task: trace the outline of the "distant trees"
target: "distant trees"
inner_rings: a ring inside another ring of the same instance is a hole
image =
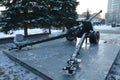
[[[91,15],[91,12],[88,8],[87,11],[82,13],[83,14],[79,14],[82,16],[86,18],[87,19],[92,16],[98,13],[96,12],[97,13],[92,13]],[[100,18],[101,18],[101,14],[99,14],[95,17]]]
[[[88,20],[89,19],[91,15],[90,16],[90,12],[87,8],[86,16],[86,20]]]
[[[82,16],[86,19],[85,20],[89,19],[92,15],[90,12],[91,12],[88,8],[87,11],[82,13],[81,16]]]
[[[2,12],[3,18],[2,16],[1,25],[0,31],[1,31],[7,34],[15,30],[22,29],[24,29],[24,35],[27,36],[28,34],[27,29],[30,28],[48,27],[49,29],[51,26],[58,27],[64,26],[68,28],[69,28],[75,25],[76,23],[77,15],[76,8],[78,4],[79,3],[75,0],[0,0],[4,3],[1,4],[6,7],[6,10]]]

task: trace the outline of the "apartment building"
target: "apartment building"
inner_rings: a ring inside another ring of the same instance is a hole
[[[106,23],[109,24],[120,24],[120,0],[108,0],[108,7],[106,15]]]

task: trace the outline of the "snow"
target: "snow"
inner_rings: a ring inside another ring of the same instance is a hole
[[[120,27],[113,27],[109,25],[100,25],[96,26],[93,26],[94,29],[97,30],[95,29],[100,30],[120,30]],[[43,27],[43,29],[37,28],[33,29],[28,29],[28,34],[37,34],[41,33],[48,32],[48,29],[44,29]],[[11,34],[5,34],[1,32],[0,34],[0,38],[13,37],[17,34],[24,34],[24,31],[22,30],[16,30],[13,34],[9,35]],[[56,34],[58,34],[63,31],[61,30],[52,30],[52,33]],[[57,33],[57,32],[58,32],[59,33]],[[52,34],[52,35],[53,35],[54,34]]]
[[[43,79],[29,71],[18,64],[12,61],[7,57],[0,51],[0,80],[43,80]]]
[[[7,57],[0,51],[0,80],[42,80],[42,79],[29,71],[18,64],[12,61]],[[120,30],[120,27],[114,27],[114,28],[110,26],[106,25],[101,25],[97,26],[94,26],[94,29],[105,30]],[[111,76],[114,75],[115,79],[115,80],[119,80],[120,78],[120,69],[118,68],[120,66],[120,62],[120,58],[119,58],[116,63],[119,64],[119,66],[117,67],[116,65],[113,70],[115,71],[113,72],[119,72],[119,74],[117,75],[111,74]],[[28,33],[31,34],[36,34],[48,31],[48,29],[28,29]],[[0,33],[0,38],[11,37],[15,36],[15,34],[22,34],[25,32],[22,30],[18,30],[14,32],[15,33],[11,35],[7,35],[3,33]],[[49,36],[57,35],[61,33],[63,31],[61,30],[52,30],[52,34]],[[31,54],[29,55],[34,57],[31,59],[35,58],[34,54]]]
[[[42,17],[38,18],[37,20],[41,20],[45,18],[40,18]]]
[[[42,29],[37,28],[33,29],[28,29],[28,34],[37,34],[44,33],[50,31],[47,29],[42,28],[44,29]],[[17,34],[24,34],[24,30],[16,30],[16,32],[15,30],[13,34],[5,34],[1,32],[0,34],[0,38],[2,38],[13,37]],[[62,30],[51,30],[52,35],[51,33],[52,36],[54,34],[52,33],[57,34],[58,34],[62,32]]]
[[[106,80],[120,80],[120,53],[119,53],[116,60],[113,65],[110,71],[110,74],[108,76]]]
[[[52,11],[53,10],[59,11],[59,8],[57,7],[53,7]]]
[[[62,34],[62,30],[52,30],[50,35],[49,36],[49,37],[56,36]]]
[[[96,25],[92,28],[100,30],[120,30],[120,27],[113,27],[110,25],[97,25],[99,26]]]

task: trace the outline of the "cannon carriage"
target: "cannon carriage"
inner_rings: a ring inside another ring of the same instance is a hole
[[[81,25],[75,26],[68,30],[67,33],[69,35],[66,35],[66,39],[69,41],[73,41],[74,40],[78,37],[79,38],[81,38],[84,33],[86,33],[86,38],[89,38],[89,42],[92,44],[98,44],[100,38],[100,34],[99,31],[96,31],[94,30],[90,21],[80,21],[80,24],[82,24],[82,27]]]

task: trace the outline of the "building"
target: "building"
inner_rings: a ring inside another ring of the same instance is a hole
[[[106,16],[106,23],[109,24],[120,24],[120,0],[108,0],[108,8],[105,18]]]

